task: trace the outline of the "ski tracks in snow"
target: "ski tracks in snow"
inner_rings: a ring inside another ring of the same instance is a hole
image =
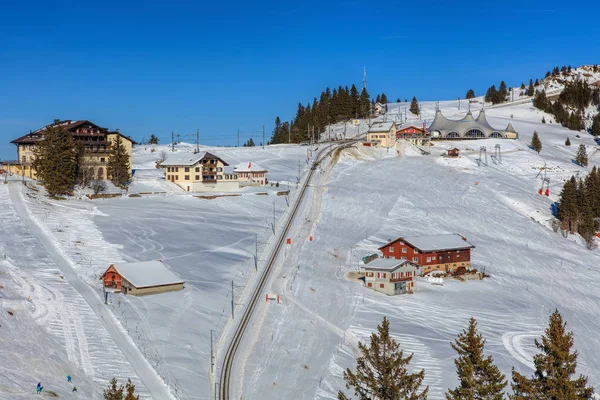
[[[539,338],[544,332],[507,332],[502,337],[502,342],[504,346],[513,358],[530,368],[535,369],[533,362],[533,355],[524,350],[523,343],[526,338],[531,344],[535,338]]]

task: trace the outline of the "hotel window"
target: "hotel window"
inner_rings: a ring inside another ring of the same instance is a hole
[[[432,256],[432,260],[436,260],[436,256]]]
[[[184,180],[189,181],[190,180],[190,176],[189,175],[185,175]]]
[[[417,248],[414,248],[413,250],[414,254],[418,254],[419,252]]]
[[[394,250],[394,247],[390,247],[389,250],[391,252],[395,251]]]
[[[431,262],[431,257],[427,257],[426,260],[427,262]]]
[[[217,170],[217,172],[222,172],[223,169],[220,167],[218,167]]]
[[[399,259],[403,260],[406,260],[406,257],[402,257]]]
[[[381,273],[378,272],[377,274],[377,278],[381,278]]]
[[[372,287],[372,283],[370,281],[368,284],[368,287]]]
[[[217,180],[222,180],[223,178],[223,176],[221,175],[217,175]]]
[[[178,172],[178,167],[175,167],[175,172]]]
[[[417,263],[418,262],[418,258],[417,257],[413,257],[412,261],[413,259],[413,262]]]
[[[386,278],[387,276],[387,274],[385,273],[383,273],[383,278]]]
[[[22,156],[22,163],[26,163],[26,156]]]
[[[195,172],[200,172],[200,168],[198,167],[196,167],[195,170]]]
[[[198,175],[195,176],[195,181],[199,181],[200,180],[200,176]]]
[[[382,282],[380,285],[380,288],[384,288],[384,284]]]
[[[407,253],[407,248],[403,247],[402,249],[402,253]]]
[[[167,181],[170,180],[170,175],[167,175],[166,178]]]
[[[455,255],[457,256],[458,259],[460,256],[460,254]]]
[[[189,172],[189,167],[185,167],[185,172]]]
[[[105,158],[103,157],[101,157],[100,160],[101,162],[105,162]]]

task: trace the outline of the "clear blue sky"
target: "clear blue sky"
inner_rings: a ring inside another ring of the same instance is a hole
[[[487,87],[502,80],[513,85],[542,75],[553,66],[600,63],[600,31],[596,25],[600,7],[596,1],[570,2],[513,0],[501,2],[471,1],[454,2],[438,1],[313,1],[219,2],[179,1],[101,2],[69,1],[51,2],[34,0],[27,2],[4,2],[0,14],[0,159],[16,159],[15,148],[9,141],[56,119],[89,119],[112,130],[116,128],[138,140],[155,132],[163,142],[170,141],[170,131],[191,134],[200,129],[203,144],[236,144],[236,129],[241,128],[243,140],[252,135],[257,143],[262,139],[258,133],[264,123],[269,138],[275,116],[292,119],[299,100],[306,104],[324,88],[361,83],[363,66],[367,67],[369,93],[385,92],[390,99],[416,97],[422,101],[461,98],[470,87],[480,95]]]

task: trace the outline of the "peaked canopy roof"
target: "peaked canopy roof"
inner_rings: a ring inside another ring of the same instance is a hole
[[[429,131],[433,133],[438,132],[440,137],[455,138],[474,138],[507,137],[506,132],[517,133],[509,122],[507,129],[497,129],[491,126],[487,120],[484,110],[481,110],[476,120],[470,111],[460,120],[448,120],[439,109],[436,112],[435,119],[429,127]]]

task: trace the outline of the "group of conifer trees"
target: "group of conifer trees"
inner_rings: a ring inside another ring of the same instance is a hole
[[[375,101],[387,105],[388,99],[385,93],[378,94],[375,98],[371,98],[365,87],[360,93],[354,84],[350,89],[346,86],[340,86],[332,91],[328,88],[321,93],[318,99],[315,97],[312,103],[305,106],[299,102],[295,117],[291,123],[287,121],[282,123],[280,117],[276,118],[274,130],[270,142],[271,144],[292,142],[297,143],[310,139],[313,128],[316,140],[319,132],[323,132],[327,125],[356,118],[365,118],[372,114]]]
[[[583,181],[582,179],[577,180],[573,175],[565,184],[561,192],[558,204],[557,216],[560,221],[560,227],[564,232],[573,233],[579,233],[590,247],[594,242],[594,237],[597,231],[596,218],[600,217],[600,171],[594,166],[592,170]]]
[[[86,186],[90,183],[89,179],[91,167],[86,159],[83,145],[75,140],[70,132],[63,127],[57,126],[49,126],[44,131],[44,139],[37,143],[35,152],[36,156],[33,165],[39,178],[47,190],[49,195],[53,197],[58,197],[71,194],[75,185]],[[115,142],[111,144],[107,164],[107,173],[111,180],[116,186],[125,187],[130,178],[129,155],[123,144],[121,136],[117,135]]]
[[[581,375],[575,377],[578,353],[572,350],[573,342],[573,334],[567,330],[560,313],[556,310],[549,318],[549,325],[540,341],[534,340],[536,348],[541,352],[533,357],[535,373],[529,378],[517,372],[513,369],[511,387],[513,394],[507,396],[511,400],[558,400],[591,399],[594,393],[593,388],[587,386],[587,377]],[[388,319],[384,317],[383,321],[377,332],[372,334],[370,345],[359,343],[361,356],[357,358],[356,373],[349,368],[343,373],[347,389],[353,389],[355,397],[362,400],[426,400],[430,387],[421,387],[425,376],[425,369],[415,373],[408,372],[408,367],[413,355],[405,356],[398,343],[390,336]],[[476,320],[471,317],[468,327],[460,333],[451,345],[458,357],[454,361],[459,382],[456,388],[448,390],[445,395],[447,400],[503,400],[506,395],[505,390],[508,385],[506,378],[494,363],[493,357],[484,353],[485,339],[478,333]],[[337,400],[349,400],[346,394],[339,390]]]
[[[581,130],[585,128],[584,120],[583,119],[586,108],[591,104],[596,106],[600,105],[600,89],[593,89],[585,82],[574,82],[567,85],[561,93],[558,99],[553,103],[548,99],[544,91],[538,91],[534,99],[534,106],[555,116],[556,121],[571,130]],[[592,132],[596,132],[596,136],[600,134],[600,117],[596,116],[593,123]]]
[[[508,91],[506,83],[502,81],[497,90],[495,85],[493,85],[487,89],[485,96],[485,101],[490,102],[494,104],[504,103],[507,99]]]

